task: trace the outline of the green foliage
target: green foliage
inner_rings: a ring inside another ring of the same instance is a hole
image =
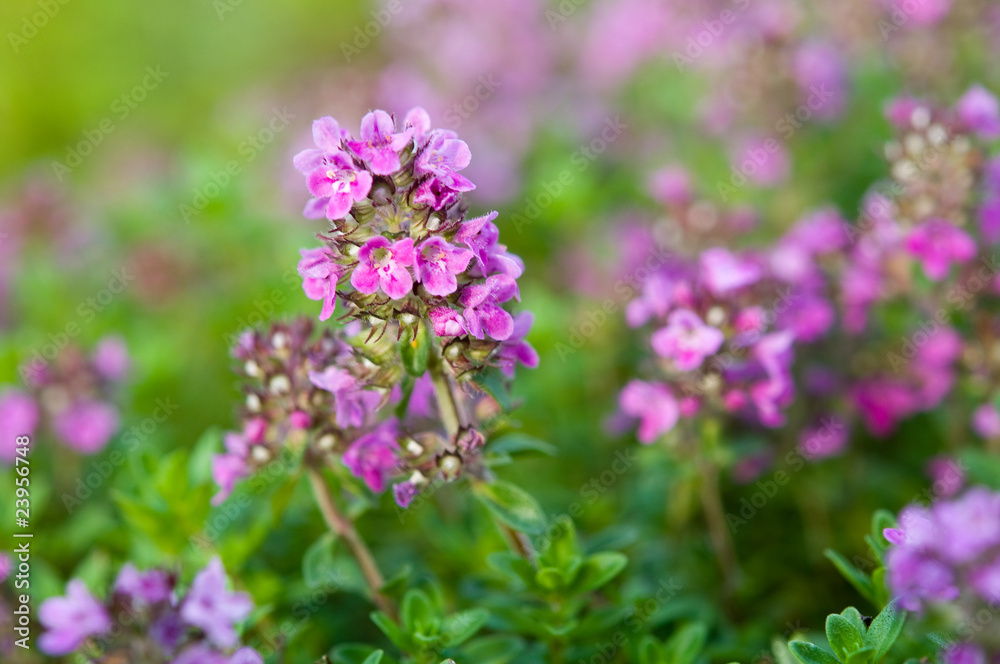
[[[802,664],[879,664],[888,653],[900,635],[906,618],[905,612],[898,609],[893,603],[883,609],[871,622],[867,628],[861,614],[853,607],[846,608],[841,614],[829,614],[826,623],[826,637],[833,654],[814,644],[802,641],[791,641],[788,645],[789,649]]]

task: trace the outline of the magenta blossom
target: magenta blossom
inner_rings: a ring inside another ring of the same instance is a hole
[[[67,583],[66,596],[49,598],[40,605],[38,612],[39,619],[46,631],[39,639],[39,647],[49,655],[65,655],[79,648],[87,638],[107,632],[112,626],[112,621],[105,608],[89,591],[83,581],[75,579]]]
[[[414,165],[415,173],[421,175],[432,175],[449,189],[460,192],[467,192],[475,189],[475,185],[457,172],[468,166],[471,160],[471,153],[466,143],[455,136],[454,132],[443,130],[434,130],[430,135],[426,146],[417,158]]]
[[[511,335],[501,343],[494,356],[496,364],[508,377],[513,378],[515,366],[519,362],[527,368],[536,368],[539,363],[539,356],[533,347],[525,339],[534,321],[534,316],[531,312],[523,311],[513,317],[513,329]]]
[[[318,200],[314,205],[321,205],[325,202],[326,207],[325,214],[330,221],[342,219],[349,214],[355,202],[364,201],[371,189],[373,180],[370,173],[357,167],[346,153],[339,152],[326,157],[325,162],[310,172],[307,177],[307,184],[310,191]]]
[[[475,284],[465,287],[459,297],[459,304],[464,307],[464,317],[469,334],[478,339],[483,339],[485,334],[498,341],[503,341],[513,334],[513,317],[499,305],[518,296],[518,288],[513,278],[505,274],[489,276],[483,284]]]
[[[211,463],[211,471],[214,482],[220,487],[220,491],[211,500],[213,505],[221,504],[231,493],[237,481],[247,476],[249,472],[246,459],[249,453],[249,444],[241,434],[233,432],[227,432],[224,437],[225,454],[213,456]]]
[[[960,120],[970,129],[985,139],[994,139],[1000,136],[1000,104],[995,96],[983,87],[975,84],[959,100],[956,105],[956,112]]]
[[[39,409],[36,403],[28,394],[15,390],[7,390],[0,394],[0,462],[9,464],[13,462],[17,452],[16,439],[21,436],[32,436],[39,421]]]
[[[683,371],[697,369],[705,359],[718,351],[724,340],[724,335],[719,329],[705,324],[696,313],[688,309],[677,309],[668,316],[668,325],[654,332],[651,338],[652,347],[661,357],[673,359],[676,369]]]
[[[202,629],[211,642],[221,648],[232,648],[237,642],[237,635],[233,626],[248,617],[253,608],[253,604],[248,594],[228,592],[226,574],[220,559],[216,555],[209,563],[195,578],[180,608],[180,614],[184,621],[191,625]]]
[[[661,435],[671,430],[677,422],[680,413],[677,401],[666,385],[634,380],[626,385],[619,397],[619,405],[624,413],[640,420],[638,435],[639,441],[645,444],[651,444]]]
[[[338,426],[345,428],[350,427],[359,427],[363,425],[368,414],[375,412],[381,400],[381,396],[373,390],[368,389],[346,370],[331,366],[320,372],[309,371],[309,377],[312,384],[321,389],[328,391],[334,395],[336,406],[336,419]]]
[[[432,236],[426,240],[417,248],[415,258],[415,273],[417,281],[422,282],[429,293],[443,297],[455,292],[458,287],[456,276],[465,271],[473,256],[472,251],[455,247],[439,236]]]
[[[368,239],[358,253],[359,264],[354,270],[351,276],[351,283],[359,291],[366,294],[376,293],[379,287],[392,299],[399,299],[406,296],[411,290],[414,284],[408,268],[414,264],[415,254],[412,238],[405,238],[394,243],[381,236],[377,236]]]
[[[297,266],[298,272],[303,279],[303,289],[307,297],[313,300],[322,300],[323,304],[319,320],[324,321],[330,318],[336,308],[336,290],[339,280],[346,269],[334,261],[334,254],[330,248],[324,246],[311,249],[301,249],[300,253],[302,257]]]
[[[101,401],[85,400],[71,405],[54,417],[53,428],[58,437],[69,446],[82,453],[90,454],[101,451],[119,427],[119,416],[117,410],[112,406]]]
[[[436,307],[428,312],[435,334],[442,337],[465,335],[468,331],[465,322],[462,316],[456,311],[447,307]]]
[[[397,426],[394,418],[381,423],[377,428],[355,440],[343,454],[342,462],[355,476],[363,480],[373,492],[380,493],[385,489],[387,477],[397,464]]]
[[[992,403],[986,403],[977,407],[973,413],[972,422],[972,428],[981,438],[990,439],[1000,437],[1000,413]]]
[[[946,220],[934,218],[927,221],[912,230],[905,242],[906,249],[921,262],[924,273],[930,280],[939,281],[947,276],[952,263],[962,263],[970,260],[976,255],[977,247],[972,237]]]
[[[392,117],[384,111],[376,110],[366,114],[362,120],[360,135],[362,140],[350,140],[346,143],[352,151],[368,163],[372,173],[378,175],[390,175],[401,168],[399,153],[412,140],[413,130],[409,129],[396,133]]]
[[[719,296],[755,283],[761,278],[761,270],[757,265],[733,254],[724,248],[711,248],[701,253],[700,264],[703,278],[706,286],[714,295]]]
[[[112,336],[101,339],[96,348],[93,355],[93,362],[95,370],[103,377],[112,381],[122,380],[128,372],[130,361],[127,348],[122,337]]]
[[[162,570],[156,569],[141,572],[131,563],[127,563],[119,572],[114,588],[116,592],[125,594],[134,599],[149,605],[170,600],[173,590],[173,585],[168,574]]]
[[[455,242],[466,245],[475,254],[477,265],[484,276],[499,273],[505,274],[515,279],[519,278],[523,274],[524,266],[520,258],[506,251],[506,246],[498,244],[499,232],[497,226],[491,222],[498,215],[495,211],[480,217],[464,222],[454,237]]]

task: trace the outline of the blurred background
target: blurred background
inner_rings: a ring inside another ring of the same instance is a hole
[[[380,107],[401,116],[418,103],[471,146],[474,211],[498,210],[501,241],[526,261],[521,302],[537,316],[530,339],[542,356],[539,370],[519,372],[514,390],[524,431],[555,446],[558,457],[523,460],[514,472],[554,516],[575,501],[586,505],[577,525],[591,547],[629,547],[641,587],[676,575],[688,590],[656,620],[705,614],[725,632],[719,657],[748,659],[776,634],[819,624],[826,612],[858,600],[820,553],[825,545],[861,555],[872,505],[899,509],[927,484],[921,464],[945,443],[947,425],[917,418],[890,439],[804,470],[790,490],[766,505],[767,522],[736,532],[736,545],[750,581],[718,617],[719,579],[705,539],[672,500],[671,488],[684,482],[661,448],[642,448],[612,425],[618,392],[644,350],[624,322],[621,284],[631,273],[626,230],[660,215],[655,174],[681,164],[707,199],[756,217],[742,242],[773,235],[810,210],[830,204],[852,219],[867,188],[887,173],[879,152],[890,131],[882,111],[886,100],[905,92],[951,101],[975,82],[996,88],[1000,9],[983,0],[916,2],[911,11],[874,0],[821,3],[761,0],[689,3],[670,0],[416,0],[260,3],[253,0],[183,0],[155,7],[117,0],[5,0],[0,11],[0,385],[23,385],[18,367],[75,346],[88,351],[109,334],[125,342],[131,365],[116,394],[122,430],[97,456],[81,455],[39,431],[33,471],[37,598],[59,593],[69,575],[83,576],[99,587],[126,558],[147,564],[182,564],[221,551],[230,571],[253,590],[257,605],[288,608],[309,589],[299,578],[299,556],[323,531],[309,510],[250,509],[214,531],[207,460],[233,419],[237,392],[227,350],[238,331],[276,317],[318,314],[294,269],[299,253],[323,227],[300,216],[308,195],[291,157],[309,145],[312,119],[329,114],[353,131],[366,111]],[[361,528],[392,543],[386,568],[413,562],[473,598],[480,590],[466,573],[501,543],[485,522],[471,517],[456,486],[410,517],[400,518],[388,497]],[[364,637],[347,618],[365,605],[357,595],[324,604],[316,624],[296,631],[288,661],[310,661],[340,639]],[[624,448],[642,459],[622,475],[585,489]],[[735,512],[758,489],[735,476],[724,479],[726,507]],[[754,149],[778,155],[747,178],[738,165]],[[733,446],[732,466],[753,456],[755,441]],[[293,494],[253,499],[308,504],[300,486]],[[213,531],[206,548],[191,544],[205,530]],[[12,548],[5,529],[0,549]]]

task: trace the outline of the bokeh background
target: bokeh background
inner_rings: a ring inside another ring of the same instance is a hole
[[[98,456],[80,456],[40,431],[33,463],[34,583],[38,600],[58,593],[71,575],[101,587],[124,560],[189,568],[217,550],[262,606],[285,611],[310,590],[301,577],[301,554],[323,531],[309,508],[278,510],[276,505],[309,503],[304,488],[253,496],[254,508],[233,517],[203,547],[192,544],[214,521],[207,461],[224,429],[233,426],[237,392],[227,347],[241,329],[276,317],[319,313],[302,292],[294,264],[319,227],[299,214],[308,194],[290,158],[309,144],[312,119],[330,114],[352,129],[372,107],[398,114],[422,104],[440,126],[456,130],[472,149],[473,209],[498,211],[502,240],[526,262],[521,301],[537,315],[530,339],[540,353],[540,369],[518,371],[515,416],[527,433],[553,445],[557,456],[525,459],[509,471],[556,516],[576,500],[587,505],[577,524],[591,548],[626,547],[638,573],[629,594],[676,576],[686,590],[656,615],[665,624],[682,616],[705,616],[723,634],[713,659],[753,660],[773,636],[820,625],[825,613],[859,600],[820,553],[826,545],[861,555],[873,505],[897,509],[925,488],[924,460],[949,445],[946,416],[911,420],[888,441],[857,440],[846,455],[806,468],[735,540],[749,584],[725,598],[707,540],[676,489],[687,480],[661,448],[642,448],[612,424],[618,393],[644,349],[625,325],[612,285],[621,278],[622,230],[660,214],[648,181],[659,168],[680,163],[710,200],[754,208],[762,222],[746,237],[774,235],[808,210],[832,203],[850,218],[870,184],[887,173],[878,152],[890,131],[881,107],[904,90],[950,101],[974,83],[996,84],[1000,20],[988,2],[956,1],[944,17],[916,15],[895,26],[890,6],[867,0],[826,3],[519,0],[510,3],[453,0],[321,1],[185,0],[154,6],[116,0],[5,0],[0,12],[0,384],[19,385],[19,365],[64,344],[89,348],[110,333],[126,340],[133,366],[118,396],[124,431]],[[483,591],[468,576],[501,541],[455,486],[403,519],[387,498],[363,523],[390,570],[411,563],[469,598]],[[351,618],[366,607],[359,595],[343,591],[294,633],[286,661],[310,661],[341,640],[380,637]],[[784,165],[751,185],[724,191],[742,147],[768,137],[779,138]],[[807,101],[813,84],[829,86],[834,101],[787,135],[778,122]],[[727,476],[723,496],[732,512],[759,489]],[[119,449],[126,459],[88,491],[78,485]],[[622,449],[642,460],[611,480],[599,479]],[[767,441],[749,440],[732,445],[734,466]],[[163,403],[177,404],[175,412],[145,432],[141,427]],[[725,10],[737,17],[700,45],[698,39]],[[2,471],[4,506],[13,489]],[[599,313],[610,296],[615,313]],[[12,545],[4,527],[0,550]]]

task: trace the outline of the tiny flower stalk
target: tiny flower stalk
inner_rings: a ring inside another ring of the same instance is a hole
[[[728,593],[734,592],[740,583],[740,570],[729,527],[727,523],[719,484],[720,466],[717,459],[719,452],[720,423],[714,418],[705,420],[702,425],[698,464],[700,479],[699,485],[701,502],[709,529],[710,536],[718,561],[726,580],[726,588]]]

